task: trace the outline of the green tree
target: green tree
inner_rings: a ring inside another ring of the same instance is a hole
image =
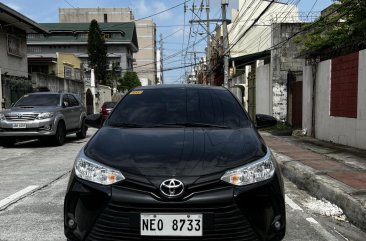
[[[121,91],[129,90],[135,87],[140,86],[141,86],[141,83],[136,73],[137,72],[127,71],[122,78],[119,79],[118,90]]]
[[[90,67],[94,68],[95,73],[95,77],[98,82],[105,85],[107,84],[107,48],[105,44],[105,40],[104,35],[100,28],[98,23],[96,20],[92,20],[90,24],[88,36],[88,43],[87,47]]]
[[[302,52],[307,53],[315,53],[318,51],[329,49],[340,49],[350,47],[355,50],[366,46],[366,0],[339,0],[330,7],[323,16],[319,18],[316,22],[305,25],[306,33],[296,38],[295,41],[304,45]]]

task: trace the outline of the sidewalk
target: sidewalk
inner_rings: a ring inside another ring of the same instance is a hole
[[[307,137],[278,136],[274,136],[268,133],[262,132],[261,135],[272,150],[278,161],[281,167],[283,175],[300,187],[319,199],[324,198],[340,207],[348,218],[348,220],[360,228],[366,231],[366,150],[362,150],[345,146],[330,143]]]

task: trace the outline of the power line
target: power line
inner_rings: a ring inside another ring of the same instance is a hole
[[[244,31],[240,36],[236,42],[235,40],[235,43],[231,45],[231,47],[227,50],[225,50],[225,53],[227,53],[242,39],[249,31],[257,22],[266,12],[271,6],[274,2],[274,0],[272,0],[266,7],[253,22],[249,27],[249,28]]]
[[[76,9],[76,7],[72,5],[69,1],[65,0],[63,1],[65,2],[70,6],[75,9]]]
[[[138,21],[150,18],[161,14],[176,8],[185,4],[186,3],[191,1],[192,0],[187,0],[185,1],[173,6],[159,12],[152,14],[148,16],[137,19],[133,20],[135,21]],[[112,28],[114,27],[123,25],[128,23],[130,22],[126,22],[124,23],[120,23],[113,25],[112,25],[108,28]]]
[[[301,30],[295,33],[284,40],[275,45],[268,49],[269,50],[280,48],[289,41],[296,36],[302,33],[310,30],[316,26],[319,22],[320,21],[316,21]],[[342,5],[341,5],[336,9],[330,12],[322,17],[323,19],[328,17],[340,10],[340,9],[344,7],[344,9],[348,5],[352,3],[350,0],[349,2],[347,2]],[[343,16],[347,14],[347,13],[344,14],[339,16],[333,21],[328,24],[333,24],[338,22]],[[352,7],[357,7],[357,2],[356,4]],[[351,7],[352,8],[348,10],[350,10],[353,8]]]

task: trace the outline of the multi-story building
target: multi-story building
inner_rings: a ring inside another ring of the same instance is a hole
[[[50,30],[48,35],[38,34],[29,34],[27,42],[29,52],[28,53],[28,58],[35,62],[40,62],[43,60],[52,60],[52,58],[56,58],[57,52],[72,53],[81,60],[86,68],[85,76],[87,81],[90,77],[90,69],[88,66],[88,58],[87,43],[89,27],[90,23],[45,23],[40,25]],[[138,44],[134,22],[125,22],[123,23],[99,23],[100,30],[105,34],[107,50],[107,60],[109,64],[115,63],[120,67],[119,70],[129,70],[133,69],[133,53],[138,52]],[[52,73],[50,69],[48,73]]]
[[[141,82],[145,85],[148,84],[153,84],[157,83],[157,67],[156,44],[156,26],[153,21],[148,19],[135,21],[131,9],[127,8],[59,8],[59,19],[60,23],[89,23],[94,19],[101,23],[129,22],[134,21],[136,25],[137,38],[139,45],[139,49],[137,53],[134,53],[133,71],[137,72]]]

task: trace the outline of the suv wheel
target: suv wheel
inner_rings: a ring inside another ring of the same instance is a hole
[[[63,122],[59,122],[57,128],[55,136],[53,136],[53,140],[54,144],[58,146],[62,146],[64,144],[66,135],[66,130],[65,126]]]
[[[77,138],[82,139],[84,139],[86,136],[88,128],[86,124],[85,123],[85,117],[82,121],[82,125],[80,131],[76,133]]]
[[[16,141],[16,139],[11,137],[6,137],[8,138],[3,138],[1,139],[1,143],[3,147],[10,147],[14,146],[14,145]]]

